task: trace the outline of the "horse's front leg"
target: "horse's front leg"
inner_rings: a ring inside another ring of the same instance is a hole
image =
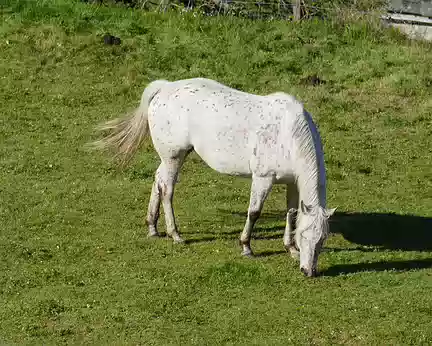
[[[240,242],[242,246],[242,255],[249,256],[253,256],[253,254],[250,245],[251,233],[254,226],[261,213],[264,202],[266,198],[271,190],[273,183],[273,178],[261,177],[255,177],[255,175],[252,179],[251,193],[250,198],[250,202],[248,210],[248,214],[245,226],[240,238]]]
[[[299,252],[295,243],[294,235],[295,233],[296,221],[298,213],[299,197],[297,186],[294,184],[288,184],[286,193],[287,203],[287,209],[286,226],[283,239],[284,245],[287,251],[290,251],[291,256],[296,259],[300,258],[299,257]]]

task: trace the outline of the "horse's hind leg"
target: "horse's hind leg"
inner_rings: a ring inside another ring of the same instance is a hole
[[[148,211],[147,215],[146,222],[149,228],[148,237],[155,237],[159,236],[157,229],[157,224],[159,217],[160,213],[161,191],[159,185],[158,178],[157,180],[158,173],[156,173],[156,177],[154,182],[152,188],[150,199],[148,207]]]
[[[261,213],[262,208],[265,200],[269,193],[272,187],[273,183],[273,178],[261,177],[253,177],[251,191],[250,202],[248,210],[248,214],[245,226],[240,238],[240,242],[242,246],[242,254],[246,256],[252,256],[253,254],[250,245],[251,233],[254,226]]]
[[[183,242],[183,239],[180,237],[175,220],[174,212],[172,202],[173,201],[174,187],[177,180],[178,173],[183,163],[185,157],[187,153],[186,152],[173,158],[163,160],[156,173],[156,178],[164,210],[167,234],[173,238],[174,242]]]
[[[297,187],[295,184],[288,184],[286,193],[287,197],[287,209],[288,209],[286,221],[286,226],[283,239],[284,245],[287,251],[290,251],[292,258],[298,258],[299,252],[296,246],[294,236],[296,224],[296,220],[298,212],[299,199],[299,195]]]
[[[178,173],[186,157],[193,150],[192,148],[185,151],[182,151],[174,158],[163,160],[156,171],[155,178],[152,188],[146,221],[149,229],[148,236],[151,237],[155,237],[159,236],[157,229],[157,224],[160,214],[160,206],[161,200],[165,201],[164,204],[165,213],[165,217],[167,221],[167,234],[173,237],[176,242],[181,242],[182,240],[178,233],[174,218],[174,213],[172,209],[172,203],[174,188],[174,186],[177,180]]]

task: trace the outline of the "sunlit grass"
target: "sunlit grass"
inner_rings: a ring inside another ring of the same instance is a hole
[[[315,20],[302,23],[250,21],[232,18],[207,18],[188,15],[146,13],[124,9],[91,6],[72,1],[18,1],[3,1],[0,38],[0,341],[11,344],[199,344],[354,344],[427,344],[432,342],[431,296],[432,202],[431,98],[432,52],[430,44],[406,41],[401,35],[368,23],[340,24]],[[245,91],[263,94],[278,91],[290,92],[302,100],[318,124],[324,141],[328,178],[329,207],[339,207],[331,226],[332,234],[318,263],[323,276],[307,281],[282,248],[285,200],[283,187],[276,187],[267,202],[251,245],[259,256],[253,260],[242,258],[237,240],[242,228],[249,197],[249,180],[219,175],[205,166],[195,154],[190,156],[182,171],[175,197],[176,217],[188,245],[174,247],[169,239],[147,240],[143,219],[158,158],[149,143],[125,171],[117,171],[105,155],[85,151],[83,145],[94,137],[93,127],[101,121],[116,117],[137,105],[145,85],[154,78],[179,79],[198,76],[212,78]],[[107,32],[122,38],[121,46],[104,46],[102,35]],[[301,81],[316,73],[325,83],[313,87]]]

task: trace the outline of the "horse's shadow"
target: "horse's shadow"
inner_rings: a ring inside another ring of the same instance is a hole
[[[332,218],[330,222],[330,229],[332,233],[340,234],[347,240],[353,243],[365,246],[375,246],[383,249],[409,251],[432,251],[432,218],[408,215],[369,213],[336,213]]]
[[[326,248],[325,251],[335,252],[340,251],[379,251],[392,250],[426,252],[432,252],[432,218],[409,215],[401,215],[393,213],[356,213],[336,212],[330,220],[330,230],[332,234],[340,234],[348,241],[357,245],[355,248],[339,249]],[[321,275],[328,276],[334,276],[343,273],[351,273],[369,271],[381,271],[390,270],[405,271],[415,269],[432,268],[432,257],[414,260],[390,261],[377,260],[377,262],[336,265],[325,270]],[[279,211],[271,213],[263,213],[260,218],[261,222],[261,227],[257,227],[254,232],[254,239],[272,239],[282,237],[279,231],[277,235],[273,232],[283,230],[284,226],[262,227],[267,221],[285,221],[285,211]],[[242,225],[247,214],[243,212],[230,212],[223,209],[218,212],[227,213],[241,217]],[[262,257],[281,254],[285,251],[267,251],[258,255]],[[238,236],[238,232],[230,232],[225,235],[230,239]]]
[[[401,215],[393,213],[382,214],[378,213],[336,213],[330,222],[330,229],[332,234],[340,234],[348,241],[365,247],[366,251],[372,247],[384,250],[415,251],[420,252],[432,252],[432,218],[409,215]],[[337,265],[330,267],[321,274],[327,276],[335,276],[344,273],[350,273],[370,271],[384,271],[388,270],[405,271],[416,269],[421,269],[432,268],[432,257],[409,260],[390,261],[380,260],[370,263],[361,263]]]

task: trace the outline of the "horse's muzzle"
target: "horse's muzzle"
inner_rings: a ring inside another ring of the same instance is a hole
[[[315,277],[317,276],[317,272],[315,268],[311,270],[306,270],[306,269],[302,267],[301,269],[300,269],[303,274],[307,277]]]

